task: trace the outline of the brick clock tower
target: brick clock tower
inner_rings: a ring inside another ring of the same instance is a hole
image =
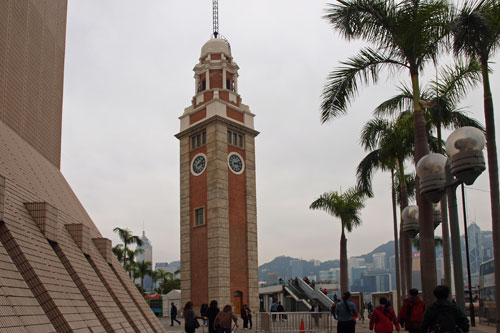
[[[255,162],[255,137],[259,134],[254,129],[254,116],[247,105],[242,104],[238,89],[238,66],[233,60],[229,43],[216,35],[202,47],[198,65],[194,66],[195,94],[190,105],[180,118],[180,131],[176,136],[180,141],[181,271],[182,304],[191,300],[195,308],[216,299],[220,308],[230,303],[238,314],[242,305],[247,303],[252,310],[258,310],[258,272]]]

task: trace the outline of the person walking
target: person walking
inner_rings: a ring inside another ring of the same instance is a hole
[[[199,323],[196,319],[204,319],[203,317],[199,316],[198,317],[193,309],[193,303],[189,300],[185,305],[183,311],[183,313],[185,321],[185,332],[188,333],[194,333],[197,328],[200,327]]]
[[[337,329],[337,333],[355,333],[355,318],[357,313],[357,309],[355,304],[350,300],[351,295],[348,291],[343,294],[341,302],[338,302],[335,308],[335,314],[338,321]]]
[[[243,327],[245,330],[248,329],[249,317],[249,310],[246,304],[243,304],[242,308],[241,309],[241,317],[243,321]]]
[[[171,325],[169,326],[174,326],[174,321],[181,325],[181,323],[180,321],[176,319],[178,312],[177,308],[174,302],[172,302],[171,305],[171,314],[170,312],[171,318]]]
[[[386,297],[380,297],[380,305],[376,307],[371,317],[369,325],[369,329],[371,330],[375,329],[375,333],[389,333],[393,332],[393,325],[399,333],[400,329],[400,326],[393,309]]]
[[[420,331],[424,313],[425,309],[425,304],[419,299],[418,294],[418,290],[414,288],[409,290],[410,297],[404,300],[399,313],[399,320],[398,320],[402,327],[403,327],[411,333],[419,333]]]
[[[214,325],[216,316],[220,311],[218,307],[218,304],[216,300],[212,300],[210,303],[207,316],[208,317],[209,333],[217,333],[217,329]]]
[[[321,311],[319,305],[317,301],[316,300],[310,310],[311,313],[312,311],[312,316],[314,320],[315,324],[315,327],[318,328],[319,326],[319,320],[321,315],[320,312]]]
[[[438,285],[433,291],[436,301],[429,308],[425,310],[421,327],[421,332],[425,333],[429,331],[440,333],[446,332],[451,333],[458,332],[457,327],[461,329],[464,333],[469,331],[469,320],[457,305],[448,300],[450,291],[448,287],[444,285]]]
[[[200,313],[203,318],[208,318],[208,304],[202,304],[201,308],[200,309]],[[203,326],[206,326],[207,324],[207,319],[203,319]]]
[[[238,327],[237,318],[233,313],[231,305],[228,305],[224,306],[223,311],[219,312],[215,318],[214,327],[218,327],[218,333],[231,333],[232,329],[232,321],[234,321],[236,327]]]

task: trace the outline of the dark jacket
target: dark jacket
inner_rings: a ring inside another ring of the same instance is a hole
[[[174,305],[172,305],[171,308],[171,316],[173,317],[177,316],[178,312],[177,307]]]
[[[219,309],[217,308],[211,308],[209,307],[207,314],[207,316],[209,320],[209,332],[217,332],[217,331],[214,327],[215,318],[219,312]]]
[[[417,296],[413,296],[404,300],[401,308],[399,312],[399,322],[405,325],[405,328],[410,329],[420,329],[425,309],[425,305]]]
[[[421,328],[421,332],[427,332],[430,330],[434,330],[436,323],[437,318],[439,313],[445,312],[449,312],[453,315],[456,325],[465,332],[469,332],[469,323],[468,319],[462,311],[453,303],[446,299],[444,300],[438,300],[434,303],[425,311]]]
[[[397,331],[399,331],[400,327],[395,314],[391,306],[385,307],[384,304],[376,307],[371,317],[369,325],[369,329],[373,330],[374,327],[376,333],[388,333],[393,331],[393,325],[395,326]]]

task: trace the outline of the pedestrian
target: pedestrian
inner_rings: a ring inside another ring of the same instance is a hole
[[[249,317],[249,310],[246,304],[243,304],[242,308],[241,309],[241,317],[243,321],[243,327],[245,330],[248,329]]]
[[[217,301],[213,299],[210,303],[208,310],[207,317],[208,317],[209,333],[217,333],[217,329],[214,325],[215,321],[215,319],[220,310],[219,310]]]
[[[320,312],[321,311],[319,305],[319,304],[316,300],[311,308],[310,312],[312,312],[312,316],[314,320],[315,324],[315,327],[319,328],[319,320],[321,315]]]
[[[357,312],[356,306],[350,299],[352,295],[348,291],[343,294],[341,302],[338,302],[335,308],[335,312],[338,322],[337,329],[337,333],[355,333],[355,320]]]
[[[185,322],[185,332],[188,333],[194,333],[196,329],[200,327],[200,325],[197,319],[204,319],[203,317],[199,316],[198,317],[193,309],[193,303],[189,300],[185,305],[183,311],[184,318]]]
[[[371,318],[373,311],[373,305],[371,301],[369,301],[367,305],[368,314],[368,318]]]
[[[280,303],[282,302],[278,302],[277,308],[277,312],[284,312],[284,308],[282,304]],[[281,321],[285,319],[285,315],[281,315],[280,313],[279,317],[279,321]]]
[[[171,313],[170,311],[171,319],[171,325],[169,326],[174,326],[174,321],[181,325],[181,322],[176,319],[178,312],[176,305],[175,305],[173,301],[171,304]]]
[[[246,309],[247,309],[249,324],[249,329],[251,330],[253,326],[252,317],[252,312],[251,310],[247,305]]]
[[[399,333],[400,329],[400,326],[393,309],[391,306],[389,301],[385,297],[381,297],[379,301],[380,305],[376,307],[371,317],[369,325],[369,329],[371,330],[375,329],[375,333],[389,333],[393,332],[393,325]]]
[[[232,309],[231,305],[228,305],[224,306],[223,311],[219,312],[215,318],[214,327],[218,327],[218,333],[231,333],[232,329],[232,321],[234,321],[235,325],[235,327],[238,327],[237,320],[237,318],[232,311]]]
[[[278,305],[276,301],[274,300],[272,304],[271,303],[270,312],[275,313],[273,312],[278,312]],[[276,320],[276,314],[272,314],[272,318],[273,322]]]
[[[436,301],[429,308],[425,310],[421,327],[421,332],[425,332],[432,331],[438,333],[442,333],[446,332],[453,333],[458,331],[457,327],[464,332],[469,332],[469,323],[468,319],[458,306],[450,301],[448,299],[450,291],[448,287],[444,285],[438,285],[433,291]]]
[[[202,304],[201,308],[200,309],[200,313],[203,318],[204,316],[203,322],[203,326],[206,326],[207,324],[208,314],[208,304]],[[205,319],[206,317],[207,319]]]
[[[411,333],[419,333],[420,331],[424,313],[425,309],[425,304],[419,299],[418,294],[418,290],[414,288],[409,290],[410,297],[404,300],[401,308],[399,312],[399,322],[405,329]]]

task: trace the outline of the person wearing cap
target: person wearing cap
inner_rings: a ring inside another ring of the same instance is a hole
[[[337,303],[335,310],[335,314],[338,321],[337,329],[337,333],[355,333],[355,318],[357,313],[357,309],[355,304],[350,300],[351,295],[348,291],[343,294],[342,298],[342,302]]]

